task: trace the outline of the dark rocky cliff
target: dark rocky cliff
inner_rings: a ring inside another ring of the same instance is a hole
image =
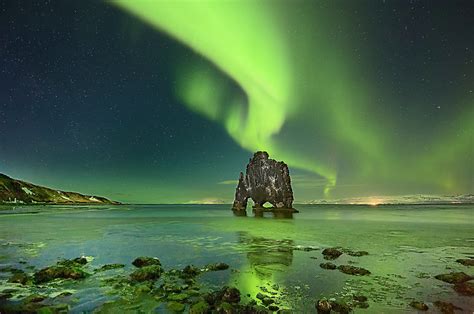
[[[250,197],[254,203],[254,209],[262,209],[264,204],[267,202],[273,205],[274,209],[283,209],[294,210],[292,206],[293,200],[293,194],[288,167],[285,163],[270,159],[268,153],[263,151],[259,151],[254,154],[247,167],[245,176],[241,171],[233,205],[234,212],[240,212],[245,213],[247,202]]]
[[[36,185],[26,182],[14,179],[0,173],[0,204],[120,204],[120,203],[106,199],[107,198],[96,196],[89,196],[74,192],[66,192],[52,189]]]

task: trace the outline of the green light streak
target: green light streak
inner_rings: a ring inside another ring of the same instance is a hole
[[[273,158],[286,161],[290,166],[313,172],[325,178],[324,193],[327,197],[336,184],[338,173],[343,173],[351,184],[377,184],[380,180],[403,186],[406,181],[439,187],[445,191],[464,191],[471,184],[465,173],[461,173],[456,162],[460,154],[467,155],[467,162],[472,161],[473,115],[469,114],[459,120],[459,128],[446,130],[441,140],[435,138],[427,153],[420,144],[417,151],[399,148],[394,130],[402,127],[393,124],[390,116],[378,108],[375,100],[380,96],[369,78],[362,79],[361,75],[370,61],[360,64],[354,61],[350,39],[337,37],[332,33],[336,24],[350,30],[350,22],[341,18],[338,11],[341,4],[330,2],[317,5],[310,1],[300,1],[297,6],[291,6],[285,1],[176,1],[118,0],[111,2],[191,48],[216,66],[221,73],[212,69],[207,65],[189,65],[178,67],[176,94],[190,109],[224,126],[231,137],[242,147],[250,151],[267,150]],[[231,78],[245,93],[245,98],[238,94],[228,83],[222,81],[222,73]],[[298,132],[290,130],[295,126],[302,125]],[[297,147],[302,142],[305,147]]]

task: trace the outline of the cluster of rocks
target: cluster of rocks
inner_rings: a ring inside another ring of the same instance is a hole
[[[322,314],[339,313],[344,314],[352,312],[354,308],[361,308],[365,309],[369,307],[368,300],[367,296],[359,295],[353,295],[351,301],[347,302],[342,301],[338,301],[334,299],[322,299],[317,301],[315,307],[318,314]]]
[[[144,295],[156,301],[157,306],[163,305],[171,312],[187,312],[196,314],[213,313],[268,313],[279,309],[273,299],[257,295],[256,299],[245,304],[241,302],[241,293],[237,288],[226,286],[211,291],[197,283],[197,277],[206,272],[222,271],[229,269],[229,265],[222,263],[214,263],[199,267],[190,264],[182,269],[171,269],[166,271],[158,258],[144,256],[134,259],[131,264],[136,268],[127,275],[118,275],[102,279],[103,286],[113,294],[118,294],[120,298],[104,303],[97,311],[112,312],[120,309],[134,300],[138,303]],[[39,270],[30,275],[19,269],[7,269],[13,274],[8,281],[25,286],[40,288],[50,283],[57,287],[63,282],[82,280],[100,273],[116,269],[124,268],[125,264],[107,264],[95,269],[86,271],[88,260],[83,257],[58,261],[55,265],[49,266]],[[66,313],[71,309],[67,303],[57,303],[63,297],[71,296],[71,292],[65,292],[53,298],[40,294],[34,293],[22,298],[20,302],[16,301],[8,302],[13,296],[14,290],[4,290],[0,295],[0,313]]]
[[[452,272],[434,276],[434,278],[452,285],[453,290],[457,292],[460,296],[474,296],[474,282],[472,282],[474,277],[467,274],[463,272]],[[433,304],[441,313],[448,314],[454,314],[456,310],[462,311],[463,309],[449,302],[441,301],[437,300]],[[429,307],[425,302],[415,300],[410,303],[410,306],[419,311],[429,311]],[[465,266],[474,266],[474,261],[473,257],[468,259],[459,259],[455,261]]]
[[[350,265],[341,265],[337,266],[337,265],[331,262],[320,263],[321,268],[329,270],[333,270],[337,269],[341,272],[347,274],[360,276],[369,275],[372,273],[368,270],[363,268]],[[338,258],[345,253],[351,256],[357,256],[357,257],[361,256],[368,255],[368,252],[364,251],[354,251],[345,249],[337,248],[327,248],[322,251],[325,260],[334,260]]]

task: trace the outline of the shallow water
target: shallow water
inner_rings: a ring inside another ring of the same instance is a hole
[[[315,301],[323,297],[341,299],[361,294],[369,297],[369,309],[356,309],[355,312],[380,313],[416,312],[407,305],[414,299],[424,301],[430,308],[430,312],[437,312],[432,304],[436,300],[448,301],[464,309],[465,314],[474,312],[474,297],[457,296],[451,285],[432,278],[437,274],[460,271],[474,276],[474,268],[455,263],[455,259],[474,257],[474,206],[370,206],[300,205],[293,219],[275,219],[270,216],[262,218],[233,216],[228,205],[124,205],[112,207],[24,206],[0,211],[0,268],[10,266],[31,271],[54,264],[58,259],[90,256],[94,258],[87,267],[95,268],[108,263],[122,263],[127,265],[125,269],[98,274],[81,281],[47,286],[41,292],[53,295],[68,288],[74,294],[65,301],[70,304],[72,312],[94,311],[108,300],[116,298],[108,286],[100,283],[102,279],[122,273],[127,275],[134,267],[129,263],[138,256],[155,256],[160,259],[165,269],[180,268],[190,264],[201,266],[214,262],[225,262],[231,266],[230,270],[208,273],[200,276],[199,281],[209,288],[232,284],[252,298],[263,289],[276,291],[281,307],[292,309],[295,313],[314,312]],[[351,276],[338,271],[321,269],[319,264],[325,262],[321,250],[328,247],[342,247],[347,249],[369,251],[369,256],[355,257],[344,254],[333,262],[338,265],[349,264],[366,268],[372,273],[368,276]],[[158,307],[158,311],[167,311],[154,300],[145,300],[139,307],[146,312]],[[0,291],[18,286],[6,283],[9,273],[0,271]],[[22,295],[32,293],[29,288]]]

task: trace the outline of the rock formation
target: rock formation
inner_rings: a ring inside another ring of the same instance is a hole
[[[293,200],[293,195],[288,167],[285,163],[270,159],[268,153],[263,151],[259,151],[254,154],[247,166],[245,175],[241,172],[235,195],[235,199],[233,205],[233,209],[236,214],[245,214],[248,199],[251,198],[254,203],[254,210],[263,210],[263,205],[267,202],[273,205],[273,210],[278,209],[285,209],[295,211],[292,206]]]

